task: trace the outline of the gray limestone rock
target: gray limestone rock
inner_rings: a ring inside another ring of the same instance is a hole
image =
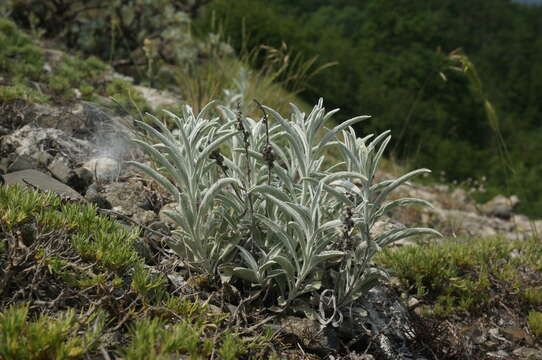
[[[89,170],[98,181],[115,181],[118,177],[120,175],[121,165],[118,161],[112,158],[108,157],[99,157],[90,160],[83,164],[83,167]]]
[[[15,160],[11,163],[7,169],[7,172],[13,172],[35,168],[37,164],[36,163],[30,156],[24,155],[20,155],[22,156],[17,156]]]
[[[6,157],[2,158],[0,158],[0,174],[4,174],[8,172],[8,168],[10,164],[10,159]]]
[[[50,176],[39,171],[30,169],[31,170],[26,170],[10,173],[3,176],[6,184],[9,185],[18,184],[31,187],[34,187],[42,191],[55,193],[59,195],[67,197],[74,200],[78,200],[82,198],[78,192]]]
[[[6,151],[13,152],[19,156],[26,155],[30,157],[41,151],[48,151],[54,155],[61,153],[62,155],[71,159],[80,159],[88,155],[92,147],[89,142],[71,137],[65,134],[62,130],[50,128],[42,128],[31,125],[27,125],[8,135],[1,138],[0,145],[0,151]]]
[[[152,88],[137,85],[133,87],[141,93],[141,94],[150,105],[155,109],[162,107],[171,107],[175,106],[179,104],[181,99],[176,96],[172,93],[167,91],[163,91]]]
[[[49,164],[48,169],[55,178],[64,183],[67,184],[69,183],[74,174],[73,170],[70,168],[68,159],[61,156],[58,156]]]
[[[40,151],[31,156],[40,166],[46,167],[53,161],[54,157],[47,152],[45,151]]]
[[[511,218],[513,214],[513,210],[519,203],[518,197],[514,195],[508,198],[502,195],[498,195],[483,205],[482,204],[481,211],[486,215],[491,216],[507,220]]]
[[[295,345],[299,344],[304,348],[323,356],[327,355],[335,350],[338,346],[336,334],[334,330],[327,328],[322,328],[317,321],[306,318],[302,318],[294,316],[289,316],[281,320],[281,330],[286,336],[287,341]]]
[[[69,160],[63,157],[59,156],[52,161],[48,168],[52,175],[60,181],[68,185],[80,193],[85,193],[87,189],[93,180],[93,176],[91,172],[87,169],[82,167],[77,169],[73,170],[70,165]]]
[[[156,220],[156,215],[153,211],[145,210],[147,211],[138,212],[134,213],[133,217],[132,219],[139,224],[147,225],[151,223]]]
[[[93,181],[93,174],[87,169],[83,167],[79,167],[74,170],[75,178],[75,183],[69,185],[71,185],[77,190],[82,193],[86,192],[86,191]]]
[[[538,349],[534,348],[525,347],[516,348],[513,352],[514,355],[517,356],[522,359],[529,360],[538,360],[542,359],[542,351]]]

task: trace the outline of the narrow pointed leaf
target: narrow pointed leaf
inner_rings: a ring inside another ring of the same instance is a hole
[[[402,176],[395,180],[383,189],[379,196],[377,198],[375,202],[377,204],[378,204],[382,203],[384,199],[388,196],[388,194],[399,186],[415,176],[424,173],[428,173],[431,171],[427,169],[418,169],[413,171],[412,171]]]
[[[320,145],[322,149],[327,143],[327,142],[331,141],[336,134],[337,133],[343,129],[359,122],[370,118],[370,116],[358,116],[345,121],[335,127],[327,132],[325,136],[322,139]]]
[[[144,164],[138,162],[128,161],[127,164],[135,166],[142,170],[145,173],[157,181],[174,196],[178,198],[179,191],[168,179],[159,173],[155,170]]]
[[[205,215],[208,210],[212,205],[215,198],[218,192],[224,187],[230,184],[235,184],[239,186],[243,186],[238,179],[232,178],[222,178],[215,183],[206,191],[200,206],[200,210],[199,211],[201,215]]]

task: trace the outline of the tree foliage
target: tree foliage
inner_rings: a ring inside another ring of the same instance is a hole
[[[211,18],[220,20],[223,30],[236,48],[266,44],[277,47],[283,41],[309,56],[317,54],[321,62],[338,61],[339,65],[315,76],[304,95],[309,102],[317,96],[324,96],[329,103],[342,109],[344,114],[367,113],[377,114],[376,120],[367,125],[379,131],[390,128],[398,138],[392,154],[414,165],[430,165],[438,173],[445,171],[450,181],[487,176],[494,191],[516,193],[525,200],[523,210],[532,214],[542,214],[542,201],[535,203],[542,191],[538,178],[542,175],[542,167],[536,159],[542,148],[539,141],[542,107],[542,63],[536,60],[542,58],[542,7],[524,5],[506,0],[477,0],[466,2],[447,0],[381,0],[295,1],[278,0],[271,3],[261,0],[215,1],[209,6],[199,24],[209,28]],[[460,48],[473,67],[467,69],[453,56]],[[477,71],[474,78],[469,70],[475,67]],[[488,114],[488,102],[495,115]]]

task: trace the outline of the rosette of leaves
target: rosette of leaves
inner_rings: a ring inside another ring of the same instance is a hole
[[[376,183],[376,171],[390,137],[388,131],[376,137],[357,138],[352,125],[369,117],[361,116],[348,120],[330,129],[324,127],[336,110],[326,112],[321,100],[308,115],[293,105],[290,120],[268,107],[262,107],[263,117],[259,120],[250,119],[227,107],[220,107],[221,117],[207,120],[204,114],[196,116],[188,108],[181,117],[168,113],[175,120],[176,128],[172,131],[153,116],[154,127],[140,122],[148,137],[156,142],[136,140],[156,162],[154,168],[138,163],[133,163],[158,181],[179,200],[177,210],[168,214],[178,223],[176,252],[182,257],[195,262],[208,274],[221,275],[223,282],[231,278],[246,282],[267,294],[274,294],[281,308],[301,308],[318,317],[323,324],[340,325],[345,310],[376,284],[386,274],[372,264],[371,259],[382,248],[404,237],[425,234],[440,235],[436,231],[424,228],[399,229],[376,235],[370,232],[376,221],[394,207],[415,204],[430,205],[423,200],[413,199],[385,200],[393,190],[427,169],[415,170],[396,179]],[[342,161],[326,166],[325,151],[334,150],[342,155]],[[320,306],[311,306],[316,298]]]

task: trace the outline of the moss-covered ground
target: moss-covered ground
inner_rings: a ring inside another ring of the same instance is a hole
[[[35,192],[18,186],[0,186],[0,359],[82,359],[100,356],[120,357],[127,359],[163,359],[188,355],[191,359],[206,358],[232,359],[273,355],[268,341],[273,334],[243,329],[231,323],[230,317],[212,306],[210,297],[205,298],[196,291],[174,289],[163,274],[147,265],[136,250],[136,243],[141,237],[140,229],[127,227],[97,212],[96,208],[87,204],[67,203],[53,195]]]
[[[0,83],[0,101],[5,102],[16,100],[24,100],[30,103],[36,102],[41,103],[46,102],[58,104],[63,104],[77,99],[84,100],[99,101],[100,97],[112,97],[124,107],[130,109],[135,105],[143,111],[149,110],[149,106],[139,92],[126,80],[111,78],[111,67],[94,56],[85,57],[50,54],[40,46],[38,41],[32,38],[17,27],[13,22],[6,18],[0,17]]]
[[[231,314],[222,313],[216,305],[225,289],[209,289],[187,277],[184,289],[176,288],[160,268],[149,264],[137,251],[146,238],[142,230],[136,227],[130,228],[102,214],[93,206],[81,203],[67,202],[51,194],[39,193],[17,186],[0,186],[0,359],[82,359],[105,355],[129,359],[162,359],[178,356],[197,358],[235,359],[278,356],[273,350],[274,333],[244,328],[231,320]],[[466,332],[476,323],[509,314],[519,327],[526,330],[522,342],[539,343],[542,336],[542,251],[538,240],[511,241],[500,238],[483,239],[450,239],[437,243],[386,250],[378,258],[378,262],[389,269],[392,275],[400,281],[394,285],[407,297],[414,297],[419,300],[414,311],[426,319],[441,324],[454,324]],[[153,263],[166,260],[165,254],[156,254]]]
[[[441,324],[455,324],[454,327],[465,333],[482,324],[487,327],[486,331],[491,327],[515,329],[515,335],[509,340],[532,344],[540,342],[542,333],[542,247],[539,239],[534,237],[528,240],[516,241],[497,237],[482,239],[471,238],[455,239],[447,239],[442,242],[384,250],[377,261],[389,269],[392,276],[398,280],[396,285],[406,298],[416,298],[416,312],[426,318],[434,319]]]
[[[399,278],[405,289],[433,304],[432,311],[435,315],[444,316],[458,312],[471,312],[482,311],[512,297],[523,310],[536,309],[541,311],[542,297],[542,278],[540,277],[542,268],[542,250],[540,240],[533,238],[527,241],[512,241],[501,238],[488,238],[484,239],[450,239],[445,242],[413,247],[406,247],[384,251],[378,260],[390,269],[393,275]]]

